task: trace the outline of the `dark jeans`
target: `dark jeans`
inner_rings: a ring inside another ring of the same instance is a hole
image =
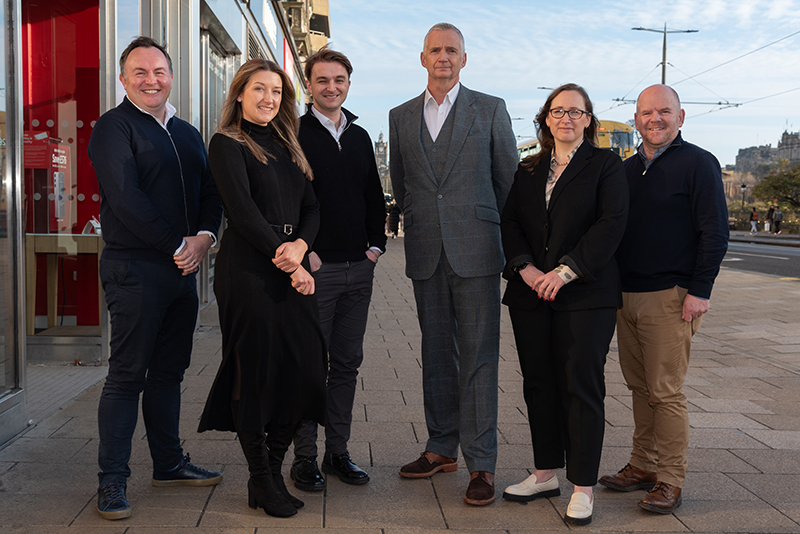
[[[320,269],[313,273],[322,329],[329,352],[329,366],[327,387],[326,436],[325,446],[327,453],[336,454],[347,452],[347,444],[349,440],[353,405],[359,367],[363,359],[363,343],[372,292],[375,263],[365,257],[362,261],[339,263],[323,263]],[[303,421],[298,429],[294,442],[296,456],[316,456],[317,424],[312,421]]]
[[[131,473],[128,463],[131,453],[131,442],[137,422],[139,396],[142,391],[142,410],[154,469],[161,471],[173,469],[181,462],[183,455],[179,437],[180,389],[184,373],[190,362],[193,335],[198,309],[195,275],[183,276],[175,265],[133,260],[112,260],[102,259],[100,263],[100,277],[104,289],[111,322],[109,369],[98,407],[100,484],[113,479],[123,482]]]

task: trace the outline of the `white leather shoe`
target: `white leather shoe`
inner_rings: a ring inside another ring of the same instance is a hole
[[[527,502],[539,498],[560,496],[559,484],[556,476],[542,483],[537,483],[536,475],[532,474],[521,483],[512,485],[506,488],[503,494],[503,498],[509,500]]]
[[[565,515],[565,522],[580,526],[589,524],[592,520],[593,502],[587,494],[580,492],[575,492],[572,496]]]

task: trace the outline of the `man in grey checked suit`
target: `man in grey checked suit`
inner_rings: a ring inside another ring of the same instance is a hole
[[[390,111],[390,171],[395,197],[404,214],[406,274],[412,279],[421,330],[424,404],[429,438],[423,456],[401,468],[400,475],[407,478],[426,478],[440,471],[456,471],[459,444],[471,476],[464,500],[473,505],[487,505],[495,500],[494,481],[497,447],[497,382],[499,351],[500,277],[504,264],[500,233],[500,216],[517,164],[517,153],[509,115],[501,99],[470,90],[459,83],[459,72],[466,63],[463,35],[451,24],[441,23],[432,27],[426,35],[421,60],[429,75],[426,92]]]

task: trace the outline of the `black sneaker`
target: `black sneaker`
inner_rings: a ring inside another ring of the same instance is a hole
[[[368,483],[370,479],[368,474],[354,463],[351,459],[348,452],[338,454],[326,454],[323,460],[322,469],[324,473],[337,475],[342,482],[353,485],[360,485]]]
[[[320,472],[319,468],[316,461],[316,457],[296,456],[294,461],[290,470],[290,477],[294,482],[295,488],[305,491],[321,491],[326,489],[326,481]]]
[[[131,510],[126,498],[126,484],[114,480],[101,484],[98,490],[98,497],[97,508],[99,513],[104,519],[111,520],[117,520],[127,518],[131,516]]]
[[[218,484],[222,479],[222,473],[210,471],[196,466],[191,463],[188,452],[184,457],[182,462],[175,468],[169,471],[153,471],[152,485],[157,487],[172,486],[209,486]]]

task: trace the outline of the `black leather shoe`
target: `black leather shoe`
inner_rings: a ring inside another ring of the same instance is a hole
[[[369,482],[369,475],[355,464],[351,459],[348,452],[340,454],[326,454],[322,464],[322,470],[324,473],[337,475],[342,482],[353,485],[361,485]]]
[[[190,455],[187,453],[180,464],[175,468],[169,471],[154,471],[151,483],[155,487],[174,486],[209,486],[218,484],[222,479],[222,474],[204,469],[194,465],[190,461]]]
[[[290,470],[290,477],[294,482],[295,487],[304,491],[321,491],[326,489],[326,481],[320,472],[319,468],[316,461],[316,457],[296,456]]]

